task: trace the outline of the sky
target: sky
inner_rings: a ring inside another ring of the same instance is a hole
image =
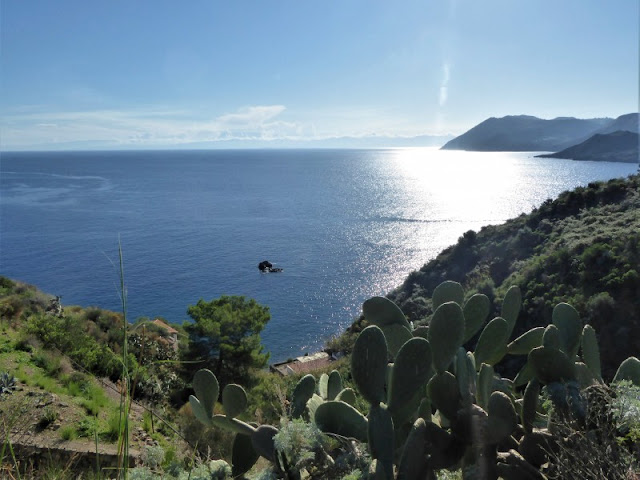
[[[298,141],[312,146],[334,137],[402,137],[429,135],[458,135],[487,118],[522,113],[542,117],[615,117],[638,110],[640,1],[636,0],[394,0],[254,0],[215,1],[113,0],[96,2],[83,0],[0,0],[0,150],[127,148],[187,148],[196,146],[284,144]]]

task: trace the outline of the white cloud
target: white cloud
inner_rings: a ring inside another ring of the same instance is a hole
[[[44,107],[34,108],[22,107],[2,116],[0,147],[5,150],[39,148],[157,148],[231,140],[246,142],[285,141],[309,141],[343,137],[366,137],[373,136],[406,137],[427,134],[434,131],[423,119],[408,118],[396,112],[369,107],[345,106],[338,108],[325,107],[311,111],[291,112],[283,105],[254,105],[245,107],[207,119],[201,109],[193,110],[154,108],[123,110],[64,111],[47,111]]]
[[[248,106],[231,113],[226,113],[210,120],[194,120],[194,112],[166,109],[104,110],[65,112],[38,112],[30,111],[4,115],[2,129],[2,149],[21,148],[46,144],[77,143],[90,143],[110,145],[146,145],[153,146],[218,140],[223,139],[267,139],[296,134],[301,128],[293,122],[280,121],[277,117],[287,109],[281,105],[265,105],[263,106]]]
[[[287,107],[280,105],[272,105],[270,106],[257,106],[245,107],[234,113],[222,115],[216,119],[216,123],[223,125],[259,125],[269,121],[283,112]]]

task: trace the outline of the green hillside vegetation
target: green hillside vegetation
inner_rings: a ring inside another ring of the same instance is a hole
[[[467,231],[458,241],[420,269],[411,273],[402,285],[388,295],[416,325],[427,324],[433,313],[431,294],[444,279],[460,282],[469,296],[477,292],[485,293],[491,301],[491,315],[498,315],[500,304],[509,286],[519,286],[523,296],[523,308],[514,334],[518,335],[535,326],[545,326],[550,323],[553,309],[557,303],[568,302],[576,308],[584,322],[595,326],[601,346],[604,377],[610,379],[623,359],[640,351],[640,177],[635,175],[628,178],[593,183],[562,194],[555,200],[548,200],[528,215],[522,215],[501,225],[484,227],[479,232]],[[350,351],[357,333],[367,325],[361,316],[344,335],[329,342],[328,346],[334,350]],[[505,374],[514,374],[520,366],[519,359],[508,359],[503,367]]]
[[[29,285],[0,276],[0,436],[0,478],[4,470],[18,479],[18,473],[34,478],[77,478],[72,467],[67,476],[52,473],[70,466],[56,464],[44,467],[28,458],[15,459],[21,467],[17,468],[9,453],[9,446],[26,440],[37,445],[91,452],[98,447],[101,454],[117,452],[122,433],[120,396],[123,385],[123,367],[124,327],[122,314],[94,307],[65,306],[61,315],[51,309],[52,297]],[[242,297],[225,297],[211,302],[201,301],[189,310],[201,320],[186,328],[163,321],[178,332],[177,350],[172,343],[166,329],[145,318],[138,319],[127,329],[127,382],[131,387],[133,406],[130,411],[129,438],[133,454],[147,466],[148,455],[155,456],[153,462],[156,470],[162,466],[186,474],[195,465],[201,467],[201,459],[226,457],[230,454],[232,438],[226,434],[205,429],[196,420],[187,401],[194,371],[203,366],[213,368],[229,381],[241,381],[253,389],[247,412],[263,421],[274,422],[282,415],[285,398],[297,380],[272,375],[262,370],[266,363],[258,332],[269,319],[268,309]],[[215,318],[240,319],[261,311],[260,323],[206,332],[204,326],[216,325]],[[228,355],[224,362],[211,352],[206,356],[199,355],[203,342],[218,345]],[[239,342],[243,348],[234,348],[233,342]],[[225,306],[217,313],[214,306]]]

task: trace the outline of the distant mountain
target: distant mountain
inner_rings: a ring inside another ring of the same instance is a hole
[[[600,134],[605,134],[612,133],[618,131],[627,131],[636,133],[640,133],[640,123],[639,113],[632,113],[628,114],[622,115],[596,132]]]
[[[550,120],[541,119],[533,116],[520,115],[497,118],[489,118],[463,134],[446,143],[441,149],[454,150],[487,151],[556,151],[564,149],[582,141],[615,121],[611,118],[579,119],[568,117],[561,117]]]
[[[637,132],[619,130],[612,133],[599,134],[595,134],[585,141],[556,153],[540,155],[537,157],[550,158],[557,158],[578,160],[605,161],[633,163],[639,163],[639,146],[640,136]]]

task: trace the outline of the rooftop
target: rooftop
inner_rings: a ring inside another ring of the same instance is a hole
[[[270,367],[272,371],[277,372],[285,376],[296,374],[308,373],[324,367],[332,363],[335,359],[325,352],[319,352],[312,354],[298,357],[290,361],[274,364]]]

